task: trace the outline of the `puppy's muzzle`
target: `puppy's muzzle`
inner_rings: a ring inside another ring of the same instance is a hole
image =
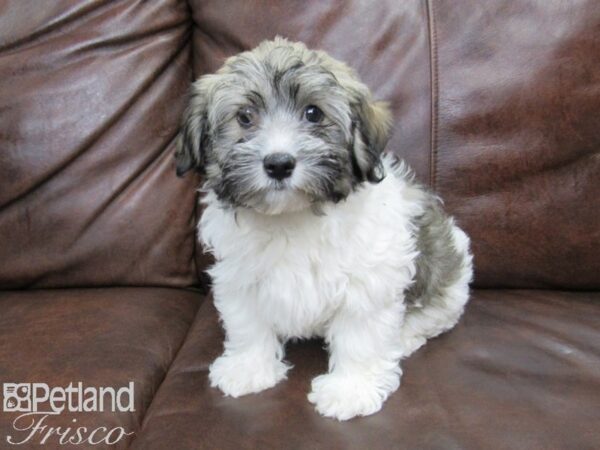
[[[268,176],[280,181],[291,176],[296,165],[296,161],[294,157],[287,153],[273,153],[266,156],[263,161],[264,168]]]

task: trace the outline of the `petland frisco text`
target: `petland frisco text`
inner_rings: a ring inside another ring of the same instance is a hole
[[[42,445],[52,443],[78,445],[114,444],[134,433],[120,426],[112,428],[101,426],[95,428],[78,425],[78,419],[73,417],[70,421],[71,426],[65,426],[63,414],[70,413],[125,412],[135,412],[134,401],[134,382],[130,381],[127,386],[117,388],[84,386],[82,382],[70,383],[65,387],[51,387],[45,383],[3,383],[3,413],[21,413],[11,422],[15,433],[6,436],[6,442],[12,445],[21,445],[27,443],[38,443]],[[62,417],[61,426],[51,426],[52,417]]]

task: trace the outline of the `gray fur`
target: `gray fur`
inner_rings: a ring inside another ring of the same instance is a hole
[[[379,182],[383,175],[380,157],[388,138],[390,115],[386,105],[372,100],[368,88],[359,81],[351,69],[322,52],[309,50],[303,45],[279,38],[263,43],[254,50],[230,58],[216,74],[204,76],[193,84],[188,108],[185,115],[176,155],[178,175],[195,168],[205,175],[205,189],[213,190],[222,202],[234,207],[240,206],[261,209],[269,192],[288,188],[289,181],[263,180],[262,162],[267,141],[277,129],[293,135],[292,149],[284,148],[275,151],[292,151],[302,172],[302,181],[293,186],[317,210],[322,202],[343,200],[363,181]],[[236,120],[237,111],[249,107],[257,112],[258,125],[245,130]],[[303,119],[303,110],[310,105],[317,105],[325,113],[322,123],[309,123]]]
[[[465,257],[456,250],[452,234],[453,223],[441,208],[439,200],[432,195],[428,195],[426,199],[426,208],[423,214],[414,218],[414,225],[417,232],[417,248],[419,252],[416,263],[417,270],[414,283],[409,289],[406,295],[407,303],[412,306],[425,306],[427,299],[431,299],[441,294],[442,289],[455,283],[461,272],[461,265]]]
[[[415,181],[414,173],[400,160],[394,158],[392,169],[394,176],[401,178],[418,192],[423,209],[423,213],[412,218],[412,224],[415,235],[418,254],[416,262],[417,269],[413,283],[405,293],[405,299],[409,308],[420,308],[425,306],[433,299],[441,295],[443,289],[454,284],[458,279],[465,263],[465,255],[460,253],[456,248],[452,231],[454,226],[454,220],[443,211],[441,200],[426,188]]]

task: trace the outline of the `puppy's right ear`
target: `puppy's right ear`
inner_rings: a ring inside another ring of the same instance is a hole
[[[187,172],[192,169],[202,172],[204,168],[204,158],[208,137],[207,106],[206,95],[203,93],[199,82],[195,82],[190,91],[188,104],[183,117],[183,121],[180,132],[177,138],[175,157],[176,163],[176,173],[178,177],[181,177]]]

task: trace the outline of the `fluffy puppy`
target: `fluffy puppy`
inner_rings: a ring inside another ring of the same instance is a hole
[[[314,378],[308,398],[321,414],[341,420],[377,412],[387,397],[398,388],[401,373],[400,362],[431,338],[455,326],[467,301],[472,269],[468,238],[442,210],[439,200],[416,184],[408,167],[390,156],[382,156],[391,122],[387,105],[373,100],[367,87],[358,80],[352,69],[322,52],[309,50],[304,45],[279,38],[228,59],[218,73],[203,76],[193,84],[176,152],[177,174],[194,169],[204,174],[204,211],[199,224],[199,237],[206,250],[214,254],[216,262],[209,272],[213,279],[214,299],[226,332],[223,354],[210,366],[210,385],[233,397],[263,391],[284,379],[290,367],[284,360],[284,343],[291,338],[324,337],[330,355],[328,372]]]

